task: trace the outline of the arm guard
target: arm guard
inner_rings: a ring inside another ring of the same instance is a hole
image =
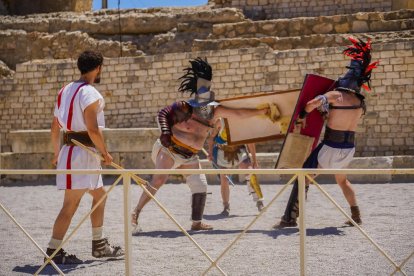
[[[321,101],[321,103],[319,107],[318,108],[319,112],[324,113],[328,113],[329,109],[329,105],[328,98],[324,95],[319,95],[314,98],[317,99]]]
[[[304,119],[308,114],[309,113],[305,111],[307,110],[303,109],[299,114],[299,117],[300,119]]]
[[[182,122],[187,120],[191,118],[192,112],[192,108],[186,101],[180,101],[182,102],[177,102],[171,105],[166,107],[159,111],[157,119],[161,130],[161,134],[160,138],[162,145],[166,146],[166,147],[170,146],[171,142],[171,137],[172,133],[171,129],[174,124]]]

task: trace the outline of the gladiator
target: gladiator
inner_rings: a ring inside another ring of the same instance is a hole
[[[181,83],[178,90],[183,93],[190,93],[190,99],[186,101],[177,101],[159,111],[157,118],[157,122],[161,132],[160,137],[155,142],[152,151],[152,159],[156,169],[200,169],[200,163],[197,153],[202,149],[209,134],[214,127],[213,123],[219,118],[225,118],[236,116],[243,118],[270,114],[269,109],[231,109],[221,106],[215,100],[215,92],[211,90],[212,75],[212,68],[206,59],[198,58],[189,61],[191,66],[184,69],[185,73],[180,79]],[[207,192],[207,180],[204,174],[185,175],[186,182],[191,192],[191,230],[213,230],[212,226],[202,222]],[[141,230],[138,226],[138,218],[145,205],[150,201],[150,197],[143,192],[132,214],[131,222],[135,229]],[[150,185],[154,188],[149,191],[153,194],[168,180],[168,175],[153,175]]]
[[[227,133],[224,120],[221,117],[216,123],[213,131],[208,139],[209,153],[208,158],[212,163],[214,168],[221,169],[237,168],[244,169],[254,169],[258,168],[258,164],[256,156],[256,148],[254,143],[243,145],[228,145],[227,138]],[[248,174],[243,177],[248,191],[256,205],[256,206],[260,212],[264,208],[262,192],[256,176],[255,174]],[[229,216],[230,212],[230,191],[229,182],[233,183],[228,175],[220,175],[221,193],[223,205],[223,211],[220,213],[224,216]]]
[[[90,156],[88,152],[72,143],[72,139],[79,141],[94,151],[101,154],[106,165],[111,164],[113,157],[108,153],[101,130],[105,127],[104,115],[103,111],[105,104],[104,98],[92,84],[100,82],[100,77],[103,65],[103,57],[99,52],[85,51],[78,58],[77,65],[81,75],[79,79],[64,86],[58,93],[51,128],[51,136],[54,152],[52,164],[63,170],[80,169],[101,169],[100,160]],[[56,179],[57,189],[65,191],[63,205],[55,221],[52,235],[46,253],[50,256],[61,244],[73,217],[84,194],[88,193],[93,197],[92,209],[102,197],[106,197],[106,192],[103,186],[102,176],[97,174],[82,175],[76,174],[58,174]],[[120,246],[111,246],[103,233],[103,225],[105,205],[105,199],[90,215],[92,227],[92,256],[97,258],[122,256],[124,253]],[[62,247],[52,259],[57,264],[78,264],[83,262],[74,255],[68,254]],[[61,129],[63,132],[63,142],[59,138]]]
[[[371,41],[364,42],[351,37],[349,40],[354,44],[343,51],[345,55],[351,57],[351,61],[346,74],[338,79],[335,84],[335,89],[324,94],[320,95],[309,101],[300,113],[296,123],[302,127],[306,127],[306,116],[311,112],[321,112],[326,119],[325,131],[323,139],[311,153],[303,165],[303,168],[339,169],[347,167],[352,160],[355,153],[355,132],[361,117],[366,113],[365,96],[362,94],[361,87],[368,91],[370,90],[371,71],[377,66],[378,62],[371,63]],[[299,214],[298,189],[298,181],[294,185],[286,208],[284,214],[281,218],[280,222],[273,226],[275,229],[287,227],[296,227]],[[336,174],[335,177],[336,182],[340,187],[350,207],[351,217],[358,225],[362,223],[360,211],[356,198],[355,192],[350,182],[344,174]],[[346,225],[353,226],[352,222],[347,220]]]

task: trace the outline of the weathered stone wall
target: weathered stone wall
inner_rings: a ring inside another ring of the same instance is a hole
[[[218,94],[218,98],[226,98],[232,96],[300,88],[306,73],[315,73],[334,78],[345,72],[349,60],[341,55],[341,48],[331,48],[274,52],[266,48],[243,49],[170,54],[132,58],[107,59],[103,70],[102,83],[97,86],[106,99],[106,119],[108,128],[155,127],[155,114],[159,109],[182,97],[177,91],[178,79],[182,74],[182,69],[188,65],[188,59],[200,56],[207,56],[214,69],[214,89]],[[385,155],[414,154],[414,59],[413,55],[414,43],[405,42],[375,45],[373,59],[381,59],[381,65],[373,75],[372,87],[374,92],[368,96],[368,110],[359,129],[357,153],[364,156]],[[11,140],[8,134],[11,130],[24,129],[44,129],[49,128],[58,89],[78,76],[74,61],[40,61],[18,65],[13,79],[0,80],[0,127],[2,142],[2,151],[10,151]]]
[[[92,49],[99,51],[106,57],[117,57],[121,54],[120,42],[109,40],[97,40],[85,33],[78,31],[70,32],[62,31],[50,34],[46,33],[34,32],[29,33],[23,30],[8,30],[6,31],[0,31],[0,60],[4,61],[9,67],[15,69],[16,64],[25,62],[29,60],[40,59],[57,59],[74,58],[78,57],[81,52]],[[141,56],[143,53],[134,45],[130,42],[122,42],[122,54],[125,56]]]
[[[314,17],[306,17],[290,19],[281,19],[254,21],[248,20],[241,22],[221,24],[214,24],[212,32],[209,38],[257,37],[287,37],[302,36],[316,34],[338,34],[361,33],[371,33],[414,29],[414,10],[400,10],[402,11],[382,12],[372,12]]]
[[[355,0],[305,0],[301,1],[283,0],[209,0],[209,4],[211,4],[218,8],[221,7],[236,7],[242,9],[247,17],[254,19],[264,19],[289,18],[307,16],[319,16],[326,15],[347,14],[366,11],[388,11],[392,10],[393,0],[367,0],[363,1]],[[403,3],[399,6],[406,7]]]
[[[206,7],[189,8],[132,9],[120,11],[120,15],[115,10],[103,10],[95,12],[78,13],[68,12],[22,16],[0,16],[0,57],[9,67],[14,69],[16,64],[35,59],[75,58],[84,49],[92,49],[101,51],[107,57],[130,56],[139,56],[143,54],[157,54],[175,52],[191,52],[192,41],[196,38],[200,39],[205,38],[211,33],[212,25],[218,23],[224,23],[239,22],[245,19],[241,11],[235,8],[213,9]],[[122,54],[120,48],[120,38],[122,42]]]
[[[392,42],[407,38],[412,40],[414,29],[414,10],[403,10],[388,12],[370,12],[342,15],[254,21],[245,18],[240,9],[232,8],[213,9],[209,7],[198,7],[179,9],[168,8],[143,10],[141,9],[121,10],[121,26],[119,26],[119,16],[114,10],[80,13],[68,12],[22,16],[0,16],[0,60],[4,61],[10,68],[15,69],[16,64],[35,59],[75,58],[80,52],[86,49],[100,50],[106,57],[153,55],[168,53],[256,47],[266,45],[275,50],[282,50],[304,48],[334,47],[348,44],[347,36],[351,33],[357,33],[362,37],[374,39],[374,43]],[[122,39],[122,54],[120,45]]]

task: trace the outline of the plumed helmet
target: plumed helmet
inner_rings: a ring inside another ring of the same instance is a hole
[[[348,72],[343,76],[338,79],[337,84],[337,90],[344,91],[352,92],[362,99],[365,98],[360,91],[362,86],[366,91],[370,91],[370,85],[371,73],[373,69],[377,67],[378,61],[371,63],[371,41],[364,42],[360,39],[356,39],[352,37],[348,38],[353,44],[343,51],[343,54],[351,57],[351,61],[349,66],[347,66]]]
[[[185,73],[180,79],[182,81],[178,90],[182,92],[190,92],[190,96],[194,95],[193,99],[189,100],[189,104],[194,107],[198,107],[210,105],[217,105],[218,103],[214,101],[215,95],[213,91],[210,91],[212,76],[212,69],[208,62],[206,58],[203,59],[198,56],[197,58],[189,61],[191,66],[184,69]]]

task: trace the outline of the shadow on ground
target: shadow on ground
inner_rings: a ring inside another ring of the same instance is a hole
[[[331,235],[336,236],[340,236],[345,235],[344,231],[336,227],[326,227],[324,228],[317,229],[313,228],[308,228],[306,231],[307,236],[329,236]],[[299,229],[297,228],[282,228],[284,229],[279,229],[271,231],[268,231],[269,236],[273,237],[275,239],[280,236],[288,236],[293,235],[299,233]]]
[[[283,228],[285,229],[271,230],[249,230],[245,233],[250,234],[264,234],[274,238],[275,239],[280,236],[288,236],[293,235],[299,233],[299,228]],[[166,231],[154,231],[142,232],[134,233],[133,236],[141,236],[157,238],[176,238],[185,236],[181,231],[170,230]],[[311,228],[307,229],[307,236],[330,236],[328,235],[340,236],[345,235],[344,231],[335,227],[324,227],[326,228],[316,229]],[[222,230],[200,231],[187,231],[191,235],[196,235],[200,234],[207,235],[218,235],[235,234],[239,233],[243,231],[242,229],[235,229],[233,230]]]
[[[94,260],[89,260],[85,261],[81,264],[71,265],[58,265],[58,266],[62,271],[62,272],[66,274],[86,267],[94,267],[105,264],[109,261],[119,261],[124,259],[122,258],[108,258],[110,259]],[[13,271],[16,272],[24,274],[32,274],[32,275],[39,269],[41,265],[27,265],[23,266],[17,266],[13,268]],[[48,265],[38,274],[41,275],[55,275],[58,273],[52,265]]]
[[[211,215],[205,214],[203,215],[203,219],[208,220],[214,220],[225,219],[239,217],[253,217],[256,215],[231,215],[231,214],[227,216],[220,213],[218,214]]]

